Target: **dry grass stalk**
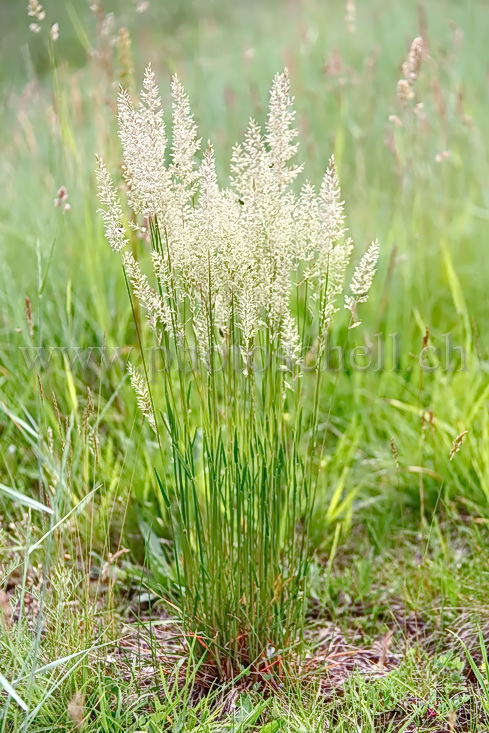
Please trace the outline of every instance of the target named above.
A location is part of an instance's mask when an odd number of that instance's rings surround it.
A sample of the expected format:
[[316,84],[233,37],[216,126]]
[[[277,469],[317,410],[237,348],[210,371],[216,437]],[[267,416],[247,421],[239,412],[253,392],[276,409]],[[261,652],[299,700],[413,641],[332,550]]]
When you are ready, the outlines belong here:
[[30,298],[27,295],[25,298],[25,309],[27,321],[29,329],[29,335],[32,340],[34,333],[34,325],[32,313],[32,306]]
[[2,620],[6,627],[10,627],[12,616],[12,609],[9,602],[8,597],[4,591],[0,589],[0,619]]
[[399,461],[399,457],[396,445],[395,446],[394,438],[391,438],[391,442],[390,443],[392,455],[393,455],[396,468],[397,471],[399,471],[400,467]]
[[403,76],[398,82],[397,87],[397,95],[400,101],[405,104],[414,98],[414,91],[413,87],[416,80],[417,80],[425,50],[425,45],[422,38],[418,35],[412,42],[408,55],[401,68]]
[[460,449],[464,441],[465,437],[468,433],[468,430],[464,430],[453,440],[452,447],[449,456],[450,462],[454,458],[455,454],[460,451]]

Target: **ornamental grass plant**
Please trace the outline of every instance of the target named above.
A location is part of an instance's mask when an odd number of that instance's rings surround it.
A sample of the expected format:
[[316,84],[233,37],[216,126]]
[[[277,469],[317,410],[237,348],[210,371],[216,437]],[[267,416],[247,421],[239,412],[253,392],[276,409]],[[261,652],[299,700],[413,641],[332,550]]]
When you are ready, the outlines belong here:
[[[329,162],[319,191],[307,181],[299,185],[303,167],[296,163],[297,133],[287,70],[275,76],[271,89],[268,116],[263,130],[251,119],[243,142],[233,148],[228,185],[219,185],[212,144],[202,145],[186,93],[177,77],[172,80],[172,136],[167,133],[156,77],[149,66],[138,105],[124,89],[118,99],[118,127],[123,156],[124,203],[103,159],[97,163],[99,197],[108,243],[120,256],[133,312],[141,365],[128,368],[139,405],[160,449],[154,477],[172,532],[171,557],[175,570],[167,598],[179,611],[184,630],[220,678],[229,678],[246,670],[262,675],[283,675],[294,663],[301,649],[310,549],[308,535],[317,487],[324,478],[324,434],[320,406],[324,398],[323,370],[327,339],[336,312],[344,305],[350,313],[350,328],[359,324],[357,307],[367,299],[380,249],[374,241],[358,263],[348,288],[345,284],[354,246],[346,228],[344,208],[333,158]],[[148,335],[158,359],[159,369],[150,368],[147,352]]]

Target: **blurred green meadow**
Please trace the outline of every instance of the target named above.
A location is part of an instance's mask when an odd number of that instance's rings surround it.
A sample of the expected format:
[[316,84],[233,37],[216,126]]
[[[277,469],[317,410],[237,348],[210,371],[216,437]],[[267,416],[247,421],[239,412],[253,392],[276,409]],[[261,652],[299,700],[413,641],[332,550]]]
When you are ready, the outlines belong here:
[[[25,3],[0,0],[0,170],[3,182],[0,203],[0,483],[12,493],[0,493],[0,584],[13,596],[12,573],[28,579],[31,562],[43,565],[44,577],[73,562],[74,581],[61,580],[45,593],[75,598],[89,568],[102,568],[110,555],[127,548],[103,602],[119,611],[126,588],[134,589],[143,564],[153,572],[144,583],[152,592],[172,575],[161,549],[171,537],[163,499],[155,488],[153,465],[158,447],[142,423],[124,365],[137,340],[122,273],[105,240],[98,209],[94,171],[96,154],[102,154],[114,171],[122,164],[116,129],[116,97],[120,83],[136,94],[148,62],[155,70],[165,107],[170,107],[170,77],[177,71],[186,88],[202,137],[215,145],[219,176],[226,177],[232,145],[243,137],[249,116],[263,123],[272,76],[287,66],[298,115],[301,152],[309,178],[318,185],[334,152],[351,233],[361,254],[375,237],[381,242],[381,265],[359,329],[348,331],[347,317],[340,314],[331,335],[331,363],[320,404],[328,477],[319,487],[312,519],[313,605],[327,619],[351,629],[348,606],[368,598],[361,622],[373,638],[372,626],[388,623],[377,608],[390,606],[376,582],[442,626],[454,620],[450,610],[459,607],[485,615],[487,568],[489,505],[489,334],[484,330],[489,316],[489,260],[484,254],[489,222],[489,158],[486,139],[489,15],[484,0],[359,0],[356,4],[321,0],[251,1],[110,2],[53,1],[44,3],[46,15],[37,34],[30,31]],[[286,706],[267,717],[254,697],[236,725],[264,730],[268,720],[287,721],[265,731],[314,729],[316,699],[297,701],[297,721]],[[117,719],[112,696],[103,723],[86,722],[86,730],[163,730],[175,713],[163,704],[153,728],[135,707]],[[414,87],[415,97],[406,104],[397,97],[397,85],[412,39],[421,34],[428,48]],[[42,537],[48,526],[29,500],[40,501],[61,517],[78,508],[26,561],[24,548]],[[12,628],[1,638],[7,662],[0,672],[10,679],[28,674],[21,652],[14,649]],[[24,729],[45,730],[57,717],[33,682],[26,692],[46,717],[41,722],[33,715]],[[62,711],[89,673],[78,668],[63,691]],[[21,730],[22,718],[12,702],[0,730]],[[218,726],[212,709],[177,729]],[[403,694],[397,689],[374,689],[372,707]],[[356,350],[355,363],[340,364],[335,346]],[[337,730],[358,730],[351,721],[327,716]],[[415,662],[405,657],[406,679],[416,688]],[[43,664],[65,654],[50,640]],[[40,639],[32,650],[25,627],[18,647],[38,654]],[[69,209],[54,204],[61,186],[67,187]],[[391,569],[406,563],[404,587]],[[59,22],[59,39],[50,41],[50,27]],[[90,589],[80,591],[89,614]],[[425,665],[436,680],[436,658]],[[76,631],[72,628],[70,653],[76,653]],[[358,688],[345,693],[357,705]],[[96,623],[84,626],[88,640]],[[102,690],[105,671],[96,669]],[[428,564],[408,560],[421,554]],[[359,715],[371,720],[359,702]],[[77,722],[68,714],[67,730]]]
[[[125,393],[119,410],[105,409],[103,420],[116,423],[106,436],[120,452],[135,417],[117,367],[105,372],[95,363],[86,372],[74,350],[127,345],[130,313],[123,294],[123,284],[102,238],[94,190],[94,157],[103,152],[116,167],[120,156],[114,132],[114,102],[124,72],[117,47],[117,30],[129,26],[138,87],[145,63],[153,63],[165,100],[171,74],[177,70],[187,88],[203,139],[213,140],[222,172],[234,141],[243,135],[248,116],[263,120],[269,83],[276,70],[288,65],[299,116],[301,146],[309,176],[318,183],[330,154],[334,152],[353,234],[360,252],[375,235],[382,243],[381,268],[359,338],[353,331],[348,343],[371,347],[370,368],[356,373],[347,365],[339,377],[332,368],[336,396],[330,435],[332,462],[338,437],[351,444],[346,490],[354,485],[357,502],[363,491],[378,504],[418,506],[421,481],[432,509],[441,489],[446,498],[474,501],[483,515],[487,510],[486,337],[483,323],[487,310],[483,248],[487,214],[487,158],[484,141],[485,38],[489,21],[483,3],[390,3],[369,2],[356,7],[355,32],[348,32],[343,5],[305,2],[224,5],[183,3],[167,11],[164,3],[138,14],[133,3],[118,4],[107,30],[83,2],[46,7],[47,19],[40,34],[29,33],[23,8],[4,5],[4,49],[13,63],[3,64],[2,109],[4,195],[0,206],[3,235],[2,326],[3,401],[15,412],[28,410],[35,422],[46,419],[47,403],[39,415],[38,381],[29,348],[40,347],[70,347],[73,369],[67,369],[64,357],[52,351],[50,368],[42,375],[46,403],[55,391],[62,414],[82,412],[87,386],[100,395],[101,411],[117,389]],[[396,96],[396,86],[411,37],[421,29],[429,40],[429,54],[416,85],[416,101],[424,107],[404,109]],[[29,486],[29,453],[19,452],[14,461],[5,449],[6,469],[19,487]],[[470,433],[457,460],[447,464],[452,440],[466,428]],[[71,209],[65,214],[52,205],[61,184],[67,187]],[[5,447],[21,438],[7,419],[1,436]],[[60,39],[49,48],[49,24],[59,17]],[[32,337],[26,324],[25,297],[31,300],[34,326]],[[400,470],[396,472],[389,444],[393,437],[399,456]],[[332,335],[332,345],[345,343],[341,323]],[[427,328],[430,346],[419,361]],[[384,367],[378,353],[380,340],[384,340]],[[331,490],[338,477],[334,466]]]

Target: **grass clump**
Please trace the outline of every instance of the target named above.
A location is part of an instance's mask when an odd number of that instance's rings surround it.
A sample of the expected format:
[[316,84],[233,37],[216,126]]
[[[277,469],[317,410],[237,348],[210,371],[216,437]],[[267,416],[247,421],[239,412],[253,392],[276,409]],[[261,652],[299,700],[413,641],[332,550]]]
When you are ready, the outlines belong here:
[[[139,404],[160,445],[161,461],[154,469],[172,529],[176,574],[174,586],[186,633],[195,635],[220,676],[229,677],[250,666],[266,675],[286,669],[302,636],[309,553],[309,527],[317,486],[321,481],[322,436],[318,414],[328,333],[343,296],[353,244],[346,234],[344,210],[333,159],[329,163],[319,191],[306,181],[297,195],[292,185],[303,169],[292,162],[298,147],[287,71],[274,77],[265,132],[251,120],[244,142],[233,149],[229,189],[219,187],[212,145],[208,145],[198,166],[195,160],[200,144],[187,97],[176,76],[172,83],[173,111],[171,163],[165,162],[166,132],[154,73],[148,67],[139,107],[124,90],[119,97],[119,127],[132,229],[147,235],[151,252],[131,250],[122,208],[105,164],[99,159],[98,181],[107,238],[113,250],[121,253],[124,276],[133,298],[133,310],[143,364],[141,372],[129,365],[130,376]],[[375,272],[379,248],[374,241],[357,266],[344,302],[351,315],[350,327],[358,325],[357,306],[366,300]],[[152,333],[152,354],[159,362],[150,364],[138,310],[144,311]],[[143,271],[149,258],[151,277]]]

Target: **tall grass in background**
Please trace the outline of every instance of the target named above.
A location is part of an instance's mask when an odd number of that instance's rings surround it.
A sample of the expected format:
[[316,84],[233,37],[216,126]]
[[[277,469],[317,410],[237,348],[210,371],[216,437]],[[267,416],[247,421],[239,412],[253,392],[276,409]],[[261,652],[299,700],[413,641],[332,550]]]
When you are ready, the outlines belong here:
[[[164,78],[178,66],[191,93],[202,134],[218,140],[217,165],[220,176],[232,141],[243,134],[244,99],[262,121],[266,79],[287,62],[297,95],[298,118],[309,174],[318,183],[326,151],[334,151],[348,205],[352,233],[380,234],[385,264],[361,333],[367,346],[378,331],[400,333],[399,361],[381,372],[349,373],[337,380],[335,410],[329,415],[330,388],[337,375],[323,375],[319,406],[323,466],[310,528],[315,546],[330,550],[329,523],[354,517],[370,522],[393,517],[417,523],[422,496],[426,513],[457,498],[456,508],[488,516],[489,426],[487,415],[486,265],[482,253],[487,221],[487,164],[483,142],[485,73],[483,61],[488,17],[483,2],[419,4],[372,2],[357,5],[356,29],[346,26],[342,4],[336,4],[325,17],[323,4],[307,0],[293,3],[280,25],[271,2],[248,14],[245,5],[236,5],[234,18],[208,17],[192,8],[189,21],[169,32],[155,8],[136,17],[118,8],[111,26],[102,7],[95,16],[85,6],[61,17],[48,12],[42,32],[31,37],[26,87],[19,91],[9,75],[0,122],[6,143],[0,163],[7,185],[0,204],[3,266],[1,276],[1,368],[0,459],[3,484],[49,503],[54,501],[53,481],[47,481],[40,497],[38,455],[17,417],[26,418],[50,464],[50,443],[60,465],[67,443],[70,414],[75,418],[70,436],[74,459],[64,485],[66,508],[73,506],[100,481],[104,488],[96,494],[95,522],[87,521],[86,546],[101,556],[125,541],[136,547],[138,516],[150,521],[161,511],[157,529],[168,537],[164,500],[155,503],[152,483],[157,443],[135,429],[135,406],[119,361],[106,367],[95,359],[85,361],[58,352],[48,364],[31,364],[25,354],[38,347],[89,349],[135,343],[129,300],[123,308],[123,283],[103,246],[97,220],[92,165],[95,151],[108,150],[111,161],[119,157],[113,121],[114,82],[129,83],[118,40],[122,24],[130,28],[136,62],[142,48]],[[422,374],[414,357],[422,348],[428,325],[430,346],[440,344],[443,333],[451,331],[455,345],[464,344],[470,363],[467,371],[439,369]],[[418,32],[427,44],[426,55],[407,104],[395,97],[401,62]],[[42,55],[50,71],[45,78],[37,77],[39,48],[58,18],[60,38]],[[468,428],[470,432],[456,460],[448,461],[453,438]],[[61,185],[68,189],[71,211],[52,206]],[[83,422],[87,413],[100,444],[96,453]],[[345,319],[339,318],[330,338],[343,344]],[[81,69],[69,67],[67,48],[76,48]],[[192,387],[192,420],[197,421],[197,392]],[[129,496],[136,496],[137,508],[126,513]],[[389,448],[393,437],[398,454],[398,467]],[[158,392],[157,419],[164,400],[163,389]],[[19,23],[28,35],[24,5]],[[30,303],[32,324],[26,319],[26,295]],[[3,66],[3,73],[22,66],[12,62]],[[18,520],[16,506],[8,505],[8,513]],[[305,310],[293,305],[295,318]],[[89,387],[96,406],[90,410]],[[285,421],[289,433],[292,409]],[[217,335],[220,346],[229,337]],[[194,452],[201,459],[199,439]],[[304,381],[314,383],[309,371]]]
[[[131,228],[149,237],[151,253],[136,259],[130,245],[122,206],[106,165],[99,159],[97,175],[107,238],[113,250],[121,253],[124,276],[134,298],[133,311],[141,349],[142,370],[129,367],[138,402],[161,447],[161,462],[155,468],[157,484],[167,508],[174,542],[177,598],[186,632],[197,637],[199,644],[221,676],[229,677],[250,666],[263,673],[280,672],[292,662],[294,647],[302,641],[309,555],[309,526],[323,459],[319,407],[328,333],[342,298],[351,315],[350,327],[358,326],[357,307],[366,300],[377,265],[379,245],[372,242],[356,269],[345,297],[345,279],[353,248],[346,226],[338,179],[332,158],[319,189],[305,181],[297,194],[293,184],[303,170],[294,161],[298,145],[287,71],[276,76],[270,93],[269,111],[264,133],[252,119],[243,143],[233,149],[229,188],[219,187],[212,145],[207,144],[199,166],[195,159],[201,145],[187,97],[177,77],[172,80],[173,118],[170,164],[166,162],[167,136],[155,74],[148,67],[140,104],[135,108],[128,92],[120,92],[118,118]],[[153,334],[153,354],[161,356],[157,363],[149,364],[137,308],[142,309]],[[151,277],[144,273],[149,258]]]

